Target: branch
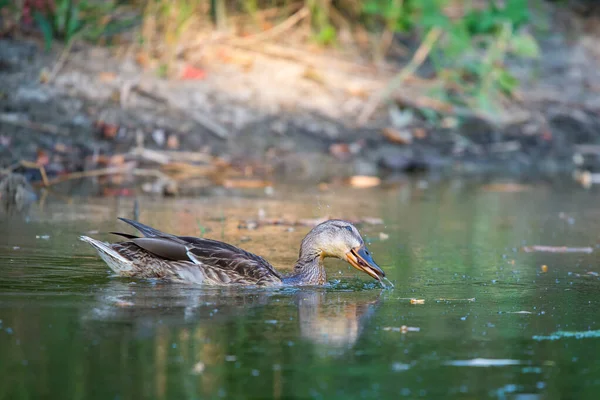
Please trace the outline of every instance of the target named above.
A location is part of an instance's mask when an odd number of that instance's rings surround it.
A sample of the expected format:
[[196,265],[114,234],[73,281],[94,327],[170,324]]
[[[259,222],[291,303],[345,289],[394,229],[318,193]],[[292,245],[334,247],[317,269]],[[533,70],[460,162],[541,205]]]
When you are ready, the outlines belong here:
[[308,8],[302,7],[301,9],[292,15],[281,23],[274,27],[268,30],[254,35],[239,39],[234,40],[241,43],[252,43],[257,42],[263,40],[270,39],[283,33],[295,25],[310,14]]
[[389,83],[385,89],[370,98],[357,120],[359,125],[364,125],[370,118],[381,102],[389,99],[391,94],[408,78],[413,75],[426,59],[442,32],[441,28],[432,28],[427,34],[425,38],[413,56],[411,60]]

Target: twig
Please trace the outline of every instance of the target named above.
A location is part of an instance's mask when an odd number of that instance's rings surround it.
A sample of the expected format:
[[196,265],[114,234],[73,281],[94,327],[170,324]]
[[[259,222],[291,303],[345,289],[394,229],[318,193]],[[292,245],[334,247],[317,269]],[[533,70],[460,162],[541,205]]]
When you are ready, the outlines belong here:
[[71,49],[79,33],[77,33],[69,40],[67,44],[63,50],[60,56],[46,80],[46,83],[51,83],[55,78],[64,65],[67,59],[70,54]]
[[523,247],[523,251],[528,252],[540,252],[561,253],[593,253],[593,247],[579,247],[553,246],[549,246],[535,245],[533,246],[527,246]]
[[425,96],[419,95],[414,95],[410,96],[402,93],[398,93],[392,98],[399,104],[407,105],[407,106],[415,108],[427,108],[446,114],[453,113],[457,110],[452,104],[436,99]]
[[[301,49],[288,46],[283,46],[271,43],[263,43],[259,46],[252,46],[252,43],[231,42],[219,44],[225,46],[229,46],[242,49],[250,52],[259,53],[264,56],[278,58],[302,64],[320,69],[325,68],[338,72],[345,71],[376,74],[376,69],[372,65],[362,64],[352,61],[345,60],[339,57],[321,56]],[[391,72],[391,68],[380,68],[383,72]]]
[[126,173],[137,176],[157,177],[155,178],[171,181],[170,177],[160,171],[156,170],[133,168],[126,166],[119,166],[79,172],[75,172],[62,176],[56,178],[47,182],[46,186],[50,186],[70,180],[101,176],[123,174],[121,173]]
[[230,133],[221,125],[215,122],[203,115],[197,112],[190,112],[190,117],[196,122],[201,125],[205,128],[211,133],[221,139],[227,139]]
[[38,131],[49,133],[57,135],[66,135],[69,133],[67,131],[53,125],[42,123],[33,122],[28,120],[21,120],[17,118],[10,114],[0,114],[0,123],[3,123]]
[[239,39],[234,40],[235,42],[244,43],[254,43],[263,40],[270,39],[283,33],[291,28],[303,19],[307,17],[310,13],[307,7],[302,7],[300,10],[293,14],[288,18],[281,23],[270,29],[257,34]]
[[386,88],[382,92],[378,93],[370,98],[357,120],[359,125],[364,125],[372,115],[381,102],[388,99],[390,96],[407,78],[415,73],[425,60],[442,32],[441,28],[432,28],[427,34],[425,38],[413,56],[410,62],[391,80]]
[[46,171],[44,166],[30,161],[22,160],[18,163],[22,166],[26,168],[37,169],[39,170],[44,186],[49,186],[49,183]]

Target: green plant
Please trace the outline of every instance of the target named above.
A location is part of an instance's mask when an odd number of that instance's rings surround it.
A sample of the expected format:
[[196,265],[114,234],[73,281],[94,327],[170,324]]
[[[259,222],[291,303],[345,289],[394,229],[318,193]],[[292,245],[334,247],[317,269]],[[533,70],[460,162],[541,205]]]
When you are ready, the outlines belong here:
[[37,26],[43,37],[46,49],[50,48],[55,39],[62,40],[68,43],[77,35],[82,34],[87,39],[97,39],[101,36],[119,31],[131,25],[131,19],[112,20],[111,15],[115,10],[118,4],[118,0],[103,1],[99,0],[24,0],[17,2],[12,2],[5,0],[0,0],[0,10],[11,18],[10,25],[13,29],[18,29],[23,26]]
[[82,28],[83,24],[80,18],[80,4],[74,0],[54,0],[54,7],[50,6],[34,11],[33,17],[43,34],[46,48],[48,49],[51,47],[53,38],[58,38],[69,42],[80,29]]
[[430,54],[438,80],[445,90],[436,89],[437,96],[444,92],[445,100],[449,100],[486,112],[492,112],[498,99],[513,94],[519,83],[506,67],[505,58],[510,55],[525,58],[535,58],[539,56],[539,49],[534,38],[523,29],[530,21],[527,0],[505,0],[502,7],[494,2],[460,2],[445,0],[370,0],[364,4],[363,10],[366,16],[379,19],[386,28],[403,33],[421,32],[425,34],[433,28],[442,30],[443,34]]

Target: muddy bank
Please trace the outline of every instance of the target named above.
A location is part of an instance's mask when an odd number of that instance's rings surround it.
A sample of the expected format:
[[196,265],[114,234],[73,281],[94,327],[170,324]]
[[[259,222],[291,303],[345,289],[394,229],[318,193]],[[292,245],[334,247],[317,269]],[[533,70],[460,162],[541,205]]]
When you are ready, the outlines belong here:
[[[0,44],[0,168],[24,174],[30,181],[53,180],[77,172],[111,168],[154,168],[181,161],[197,169],[184,168],[188,176],[206,178],[205,185],[222,184],[230,176],[266,180],[326,182],[355,175],[386,176],[424,171],[439,174],[494,174],[518,176],[569,174],[580,168],[595,170],[600,158],[600,121],[597,91],[600,84],[592,32],[569,40],[559,33],[541,39],[544,61],[536,65],[514,65],[524,81],[519,103],[506,110],[501,122],[492,122],[472,115],[436,114],[408,103],[382,107],[366,125],[357,125],[356,116],[365,106],[371,92],[384,85],[390,74],[357,62],[314,68],[324,65],[323,56],[307,64],[258,52],[224,49],[208,53],[199,61],[201,76],[167,80],[145,71],[132,53],[76,43],[61,63],[61,51],[44,53],[39,43],[23,39],[1,39]],[[534,66],[538,74],[537,80],[526,79]],[[407,86],[405,96],[408,100],[416,88]],[[188,154],[180,160],[176,152],[196,153],[193,158]],[[119,187],[129,181],[121,178],[112,183]],[[169,182],[162,182],[161,192]]]

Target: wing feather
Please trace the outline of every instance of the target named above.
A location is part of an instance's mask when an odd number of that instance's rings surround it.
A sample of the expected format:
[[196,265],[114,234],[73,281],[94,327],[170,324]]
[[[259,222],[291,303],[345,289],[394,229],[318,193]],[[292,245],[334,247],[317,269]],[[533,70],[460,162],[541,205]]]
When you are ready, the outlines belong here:
[[175,261],[183,261],[195,263],[209,278],[223,282],[241,282],[264,284],[281,282],[281,275],[264,258],[227,243],[215,240],[188,236],[177,236],[165,233],[136,221],[120,218],[123,221],[133,226],[143,234],[146,238],[137,238],[130,235],[121,235],[126,237],[131,236],[129,240],[146,251],[159,257]]

